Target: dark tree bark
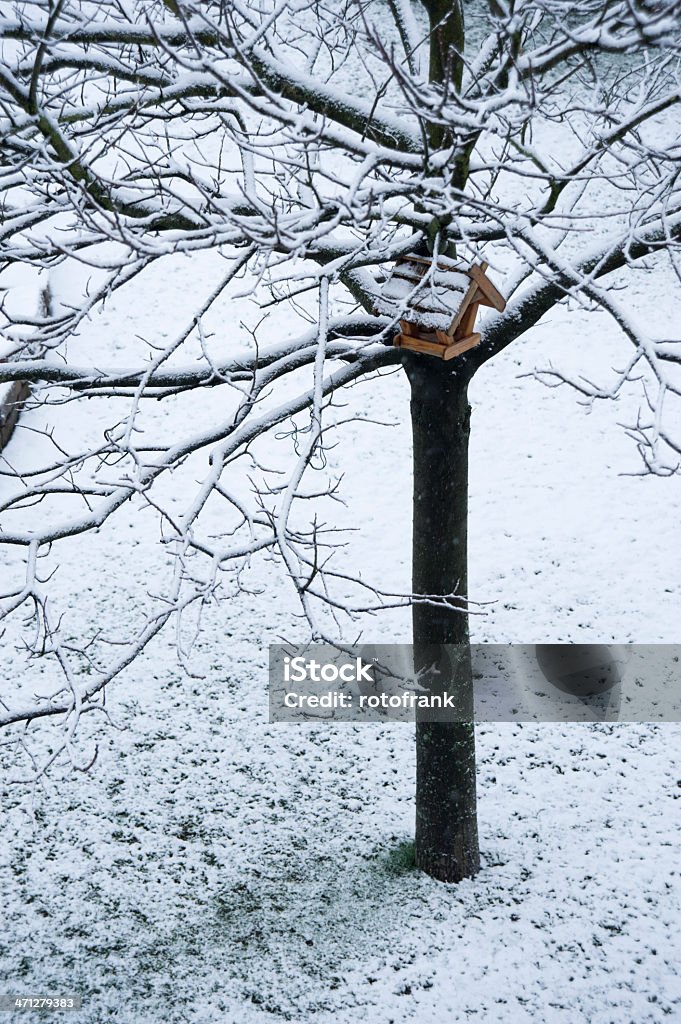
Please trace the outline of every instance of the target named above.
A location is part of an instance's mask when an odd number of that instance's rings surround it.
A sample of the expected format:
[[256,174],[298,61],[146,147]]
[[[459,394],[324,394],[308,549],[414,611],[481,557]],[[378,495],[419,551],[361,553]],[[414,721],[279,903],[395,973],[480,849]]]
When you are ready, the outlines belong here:
[[[429,721],[426,716],[417,713],[416,732],[417,762],[416,795],[416,865],[433,877],[446,882],[456,882],[477,872],[479,865],[476,807],[476,777],[471,665],[467,613],[435,603],[416,603],[413,608],[413,631],[415,666],[424,672],[423,682],[434,692],[448,691],[456,699],[458,720]],[[410,382],[414,473],[413,520],[413,591],[415,595],[467,595],[468,448],[470,427],[470,410],[467,397],[468,375],[461,360],[458,368],[430,356],[405,356],[405,367]]]
[[29,385],[21,381],[13,383],[0,403],[0,452],[6,446],[12,435],[22,408],[29,394]]

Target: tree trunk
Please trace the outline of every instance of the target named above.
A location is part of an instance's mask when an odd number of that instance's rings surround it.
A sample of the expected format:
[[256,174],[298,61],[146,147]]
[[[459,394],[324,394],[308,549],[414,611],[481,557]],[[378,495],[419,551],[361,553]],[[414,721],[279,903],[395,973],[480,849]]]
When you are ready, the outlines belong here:
[[[416,729],[417,765],[416,790],[416,864],[429,875],[449,883],[474,875],[480,869],[476,812],[475,747],[472,680],[467,613],[438,604],[416,602],[413,607],[413,631],[415,666],[425,672],[423,681],[433,692],[446,690],[456,698],[458,720],[429,721],[427,715],[417,714]],[[467,398],[468,377],[458,376],[449,363],[425,356],[406,356],[405,367],[410,381],[413,442],[413,591],[415,595],[467,595],[468,446],[470,427],[470,409]]]
[[22,381],[17,381],[8,386],[0,384],[0,452],[6,446],[12,435],[23,405],[29,394],[29,385]]

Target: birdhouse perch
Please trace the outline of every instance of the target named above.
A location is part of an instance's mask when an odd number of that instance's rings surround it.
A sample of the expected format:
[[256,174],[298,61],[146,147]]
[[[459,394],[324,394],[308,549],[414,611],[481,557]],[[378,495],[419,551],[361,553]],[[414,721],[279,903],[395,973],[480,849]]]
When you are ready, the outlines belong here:
[[375,312],[399,319],[401,333],[396,335],[393,342],[395,346],[438,357],[448,360],[476,346],[480,340],[480,334],[473,331],[479,306],[484,305],[503,312],[506,301],[486,275],[487,263],[463,265],[445,257],[438,257],[436,262],[429,258],[410,254],[398,260],[375,302]]

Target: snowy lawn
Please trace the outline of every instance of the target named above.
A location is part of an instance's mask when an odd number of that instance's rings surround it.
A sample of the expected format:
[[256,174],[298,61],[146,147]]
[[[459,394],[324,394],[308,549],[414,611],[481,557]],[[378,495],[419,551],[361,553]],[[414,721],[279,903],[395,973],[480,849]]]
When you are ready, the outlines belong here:
[[[413,871],[412,860],[414,742],[406,724],[334,727],[267,725],[267,643],[302,630],[287,586],[266,564],[253,573],[254,592],[210,609],[195,654],[198,679],[184,678],[163,635],[108,695],[113,726],[91,716],[82,725],[83,757],[100,750],[92,771],[53,779],[43,789],[3,786],[4,823],[0,839],[4,926],[0,939],[3,991],[20,994],[79,993],[84,1007],[68,1018],[89,1024],[159,1021],[240,1024],[281,1020],[328,1024],[468,1021],[614,1024],[681,1019],[679,975],[679,725],[480,725],[478,732],[482,872],[473,880],[450,888]],[[471,597],[495,603],[472,622],[478,642],[599,641],[678,642],[681,481],[620,475],[638,470],[635,450],[616,423],[634,419],[636,409],[602,404],[587,416],[566,388],[551,392],[523,374],[552,360],[569,364],[600,345],[596,376],[616,364],[621,351],[600,317],[564,311],[489,365],[472,386]],[[351,422],[331,456],[346,475],[338,522],[361,527],[349,539],[346,564],[385,586],[409,589],[410,497],[408,390],[400,373],[349,391],[349,411],[378,413],[385,425]],[[127,621],[154,584],[164,558],[153,545],[159,528],[149,513],[126,506],[110,525],[63,548],[54,587],[70,625]],[[113,363],[117,340],[164,308],[171,319],[191,270],[163,277],[146,314],[118,299],[96,330]],[[82,443],[102,428],[97,403],[28,412],[24,424],[43,425],[47,416]],[[366,641],[408,640],[408,613],[394,613],[365,623]],[[19,430],[7,454],[17,460],[30,456],[38,436]],[[1,658],[3,674],[20,672],[21,656],[6,642]],[[7,780],[27,774],[25,765],[8,765]],[[174,415],[170,403],[155,413],[158,424]],[[220,402],[218,388],[205,401]]]

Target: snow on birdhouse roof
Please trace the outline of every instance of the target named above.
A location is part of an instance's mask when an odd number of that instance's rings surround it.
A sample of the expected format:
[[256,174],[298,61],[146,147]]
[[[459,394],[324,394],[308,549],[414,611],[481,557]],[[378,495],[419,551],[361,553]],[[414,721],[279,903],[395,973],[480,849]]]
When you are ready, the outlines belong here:
[[412,322],[428,330],[447,330],[460,309],[471,284],[470,276],[456,262],[445,257],[438,257],[436,265],[424,258],[409,255],[395,265],[388,279],[375,299],[374,305],[377,313]]

